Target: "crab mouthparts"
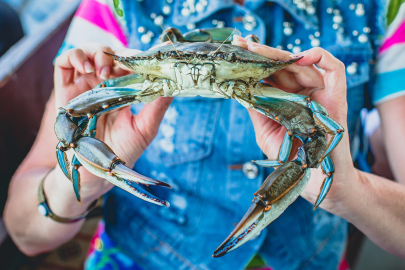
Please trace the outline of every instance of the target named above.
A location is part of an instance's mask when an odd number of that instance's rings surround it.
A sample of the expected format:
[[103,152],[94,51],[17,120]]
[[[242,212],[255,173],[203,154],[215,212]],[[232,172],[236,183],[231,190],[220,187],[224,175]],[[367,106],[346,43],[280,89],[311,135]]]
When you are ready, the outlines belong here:
[[215,258],[220,257],[234,250],[250,239],[254,237],[260,230],[255,229],[258,225],[263,216],[264,211],[265,207],[261,201],[254,200],[250,207],[242,219],[231,233],[227,238],[214,252],[213,257]]

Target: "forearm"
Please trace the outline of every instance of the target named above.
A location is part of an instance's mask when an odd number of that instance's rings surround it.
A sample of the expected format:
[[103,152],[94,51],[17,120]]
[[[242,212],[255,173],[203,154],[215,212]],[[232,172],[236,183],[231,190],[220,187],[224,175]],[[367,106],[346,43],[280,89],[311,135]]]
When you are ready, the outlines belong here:
[[[37,210],[38,200],[37,195],[39,183],[50,168],[41,167],[22,172],[17,172],[12,181],[9,191],[9,197],[5,209],[4,214],[7,230],[19,249],[28,255],[33,255],[51,250],[72,238],[82,226],[83,221],[70,224],[62,224],[41,215]],[[66,177],[60,177],[61,171],[57,168],[48,175],[44,184],[44,189],[48,203],[52,211],[59,216],[68,217],[74,216],[83,213],[91,203],[95,199],[97,195],[87,196],[83,194],[81,206],[76,200],[71,183]]]
[[375,175],[356,170],[358,176],[352,182],[352,186],[348,186],[341,202],[336,204],[335,208],[331,212],[339,215],[354,225],[366,235],[371,240],[385,250],[397,256],[405,258],[405,185],[400,184]]

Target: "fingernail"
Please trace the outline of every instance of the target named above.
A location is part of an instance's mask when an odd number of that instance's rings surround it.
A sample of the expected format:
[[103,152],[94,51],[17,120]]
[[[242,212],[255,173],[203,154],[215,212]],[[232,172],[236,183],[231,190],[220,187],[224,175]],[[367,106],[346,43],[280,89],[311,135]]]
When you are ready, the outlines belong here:
[[263,45],[252,41],[248,41],[248,45],[254,47],[260,47]]
[[94,72],[94,68],[93,67],[90,63],[91,62],[86,61],[85,63],[84,61],[84,66],[86,73],[90,73]]
[[305,55],[305,51],[295,54],[292,54],[288,56],[292,58],[297,58]]
[[103,80],[107,80],[109,78],[110,72],[110,68],[109,66],[105,66],[101,69],[100,78]]
[[246,44],[247,40],[238,35],[233,35],[233,41],[244,42],[245,42]]

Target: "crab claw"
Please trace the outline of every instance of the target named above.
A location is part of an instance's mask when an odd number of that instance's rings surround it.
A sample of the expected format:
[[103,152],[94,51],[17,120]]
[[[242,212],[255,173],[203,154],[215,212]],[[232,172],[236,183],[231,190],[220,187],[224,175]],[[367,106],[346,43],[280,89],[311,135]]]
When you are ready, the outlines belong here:
[[274,220],[279,217],[290,204],[295,201],[306,185],[310,177],[310,169],[302,169],[299,163],[292,161],[281,166],[268,177],[257,192],[250,207],[242,219],[231,233],[221,245],[214,252],[213,257],[220,257],[234,250],[242,245],[260,232]]
[[138,173],[125,166],[123,162],[115,154],[106,144],[96,139],[89,137],[82,137],[72,147],[75,152],[75,156],[81,164],[89,171],[95,175],[105,179],[117,186],[142,199],[161,205],[168,205],[168,203],[153,196],[152,194],[148,193],[135,183],[141,183],[147,185],[154,185],[167,187],[171,188],[170,185],[161,181],[149,178]]
[[105,179],[109,176],[113,176],[148,185],[154,185],[170,187],[167,183],[144,176],[132,170],[124,165],[124,164],[108,145],[96,139],[88,137],[83,137],[77,141],[77,145],[73,148],[77,158],[84,167],[94,174]]

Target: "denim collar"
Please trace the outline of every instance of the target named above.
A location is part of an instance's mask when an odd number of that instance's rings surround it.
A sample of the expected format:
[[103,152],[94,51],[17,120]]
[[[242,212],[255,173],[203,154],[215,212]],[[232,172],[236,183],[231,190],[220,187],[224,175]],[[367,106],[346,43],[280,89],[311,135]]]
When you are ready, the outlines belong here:
[[184,26],[190,23],[195,23],[207,18],[221,9],[225,9],[231,7],[235,4],[233,0],[208,0],[208,4],[206,8],[203,12],[199,12],[193,13],[186,17],[181,14],[181,10],[183,9],[183,4],[186,0],[180,0],[175,2],[174,6],[173,15],[173,23],[179,26]]
[[[315,30],[319,30],[319,23],[317,11],[314,15],[310,15],[304,10],[300,10],[293,2],[293,0],[266,0],[269,2],[273,2],[278,4],[284,8],[292,16],[297,20],[304,24],[306,26]],[[317,5],[318,0],[312,0],[312,4],[315,8],[319,5]],[[246,4],[248,2],[261,2],[264,0],[246,0]]]
[[[207,18],[220,10],[232,7],[232,6],[236,5],[233,0],[209,0],[209,4],[203,12],[199,12],[191,14],[187,18],[180,13],[183,8],[183,4],[184,0],[179,0],[174,3],[174,11],[173,21],[176,25],[180,26],[184,26],[190,23],[195,23]],[[305,25],[318,31],[318,23],[319,23],[317,14],[311,15],[307,14],[304,10],[300,10],[293,2],[293,0],[245,0],[244,5],[250,9],[253,10],[260,5],[264,5],[266,1],[271,2],[277,3],[281,6],[297,20],[301,22]],[[317,5],[317,0],[313,0],[312,3],[316,8]]]

